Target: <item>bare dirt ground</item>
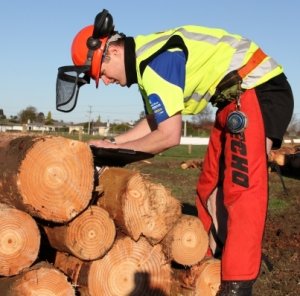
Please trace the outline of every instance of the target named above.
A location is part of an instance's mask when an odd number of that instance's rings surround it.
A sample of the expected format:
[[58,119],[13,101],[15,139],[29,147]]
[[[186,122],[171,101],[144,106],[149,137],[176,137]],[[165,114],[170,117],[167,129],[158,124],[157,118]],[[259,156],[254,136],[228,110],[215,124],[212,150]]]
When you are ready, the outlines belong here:
[[[300,177],[299,170],[295,171],[289,171],[281,170],[281,175],[283,175],[283,183],[282,182],[279,174],[274,171],[270,172],[269,177],[269,206],[264,239],[263,244],[263,258],[260,275],[255,284],[253,292],[254,296],[300,296],[300,191]],[[166,160],[155,159],[151,160],[151,164],[146,164],[140,163],[134,166],[141,171],[150,175],[155,181],[159,182],[174,191],[174,195],[180,199],[189,213],[195,214],[194,202],[195,192],[193,186],[196,182],[198,175],[197,169],[189,170],[180,170],[180,159],[173,158]],[[176,296],[183,295],[194,295],[192,291],[171,294]],[[283,184],[287,188],[285,192]]]
[[265,261],[262,263],[261,274],[255,285],[255,295],[267,295],[296,296],[300,295],[300,205],[300,186],[299,175],[288,174],[284,179],[285,184],[289,193],[285,194],[282,189],[276,190],[275,187],[278,182],[278,175],[271,172],[270,179],[270,198],[274,200],[282,200],[285,204],[282,209],[273,210],[269,210],[269,214],[267,218],[265,234],[263,246],[263,252],[270,263],[269,269]]

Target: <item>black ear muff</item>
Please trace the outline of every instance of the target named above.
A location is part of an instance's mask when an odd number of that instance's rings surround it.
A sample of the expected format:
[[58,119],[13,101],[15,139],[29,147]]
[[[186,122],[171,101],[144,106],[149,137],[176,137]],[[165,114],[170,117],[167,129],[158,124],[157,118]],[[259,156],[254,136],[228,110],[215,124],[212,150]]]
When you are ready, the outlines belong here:
[[97,15],[95,18],[94,25],[93,38],[95,38],[99,39],[99,38],[108,36],[113,32],[114,28],[113,19],[111,14],[105,9],[103,9],[103,11],[98,14]]
[[87,39],[87,43],[86,43],[88,48],[92,50],[96,50],[96,49],[100,48],[101,44],[101,41],[99,39],[93,38],[92,36]]
[[113,31],[114,30],[113,19],[110,13],[105,9],[103,9],[103,11],[97,14],[95,18],[94,24],[94,28],[92,36],[87,39],[87,47],[91,50],[95,50],[99,48],[100,48],[101,44],[100,38],[106,37],[110,35]]

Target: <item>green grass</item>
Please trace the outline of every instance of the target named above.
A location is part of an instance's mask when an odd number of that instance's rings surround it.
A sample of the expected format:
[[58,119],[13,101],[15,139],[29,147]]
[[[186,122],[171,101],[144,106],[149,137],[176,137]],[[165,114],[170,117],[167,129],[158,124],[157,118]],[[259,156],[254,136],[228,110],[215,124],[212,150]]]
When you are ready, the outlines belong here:
[[[181,169],[180,164],[184,161],[190,159],[199,159],[204,157],[207,147],[208,146],[194,146],[190,149],[189,145],[181,145],[166,151],[149,160],[150,164],[139,162],[128,166],[139,170],[150,178],[154,182],[160,183],[170,190],[174,197],[178,198],[183,203],[194,205],[196,194],[196,188],[199,175],[199,169]],[[269,199],[268,212],[272,215],[279,215],[285,212],[288,208],[292,206],[291,199],[298,194],[299,183],[299,179],[285,176],[283,178],[285,185],[288,190],[288,196],[284,191],[279,175],[275,172],[269,173]]]
[[269,202],[268,207],[269,212],[276,215],[277,213],[277,215],[285,212],[288,207],[289,207],[290,203],[286,200],[278,198],[269,198]]
[[172,158],[172,157],[185,159],[192,158],[198,158],[202,157],[203,158],[206,151],[207,147],[206,145],[179,145],[164,152],[157,156],[163,158],[161,159],[168,158]]
[[184,161],[190,159],[198,159],[203,158],[207,147],[198,145],[196,146],[192,146],[192,150],[188,145],[181,145],[168,150],[160,154],[149,160],[152,164],[146,164],[142,162],[128,166],[129,168],[132,167],[137,169],[148,176],[153,182],[160,183],[170,190],[173,196],[185,203],[193,204],[196,196],[196,187],[200,169],[189,169],[183,170],[180,165]]
[[293,206],[293,202],[295,202],[297,195],[298,197],[299,185],[300,185],[298,177],[286,176],[282,176],[284,184],[287,189],[287,191],[284,190],[283,185],[278,174],[274,172],[269,174],[269,204],[268,206],[269,214],[274,215],[280,215],[286,212],[288,208]]

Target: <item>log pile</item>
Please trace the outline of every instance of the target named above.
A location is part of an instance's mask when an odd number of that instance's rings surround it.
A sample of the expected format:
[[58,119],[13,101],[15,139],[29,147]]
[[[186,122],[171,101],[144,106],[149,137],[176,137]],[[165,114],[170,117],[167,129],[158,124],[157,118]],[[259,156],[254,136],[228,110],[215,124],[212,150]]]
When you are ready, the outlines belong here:
[[191,169],[196,168],[202,170],[203,164],[203,159],[190,159],[185,161],[184,161],[180,164],[181,168],[185,170],[186,169]]
[[6,205],[0,203],[0,275],[9,276],[15,275],[22,271],[23,269],[31,266],[37,258],[40,246],[40,233],[36,222],[30,215],[24,212]]
[[283,146],[279,149],[273,150],[271,150],[268,156],[268,160],[270,163],[274,163],[280,166],[289,166],[300,169],[300,146],[298,145],[293,145],[289,146]]
[[[79,295],[83,296],[112,295],[171,295],[172,287],[180,285],[174,275],[172,262],[184,266],[188,269],[205,262],[208,245],[208,237],[199,218],[182,214],[180,202],[163,185],[153,183],[149,178],[136,171],[114,167],[105,167],[98,171],[94,166],[92,153],[88,145],[82,142],[51,136],[18,136],[3,134],[0,140],[0,283],[1,295]],[[203,290],[212,283],[207,281],[207,267],[197,277],[202,284],[194,289]],[[220,273],[214,271],[217,275],[215,282],[218,287]]]

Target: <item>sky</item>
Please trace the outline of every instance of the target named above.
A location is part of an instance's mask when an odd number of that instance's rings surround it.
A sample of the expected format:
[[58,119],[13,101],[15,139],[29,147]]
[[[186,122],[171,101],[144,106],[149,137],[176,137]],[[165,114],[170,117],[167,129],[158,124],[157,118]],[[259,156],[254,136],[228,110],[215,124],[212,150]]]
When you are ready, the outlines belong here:
[[93,80],[90,85],[81,88],[76,108],[70,113],[57,112],[55,104],[56,92],[55,88],[58,67],[72,64],[70,49],[72,41],[77,32],[87,25],[93,24],[96,14],[106,8],[112,15],[116,30],[124,33],[128,36],[135,36],[141,34],[147,34],[187,24],[221,28],[233,33],[239,34],[254,41],[268,54],[281,64],[293,90],[295,101],[294,114],[300,119],[300,57],[300,37],[299,33],[300,21],[300,1],[290,0],[283,1],[277,0],[253,0],[249,1],[227,0],[216,0],[204,1],[200,0],[182,1],[167,0],[129,1],[119,0],[109,1],[91,0],[87,1],[69,0],[53,0],[49,1],[31,0],[12,0],[0,2],[0,34],[1,38],[0,63],[2,69],[0,73],[0,107],[8,118],[31,106],[35,107],[38,112],[42,112],[46,115],[51,112],[52,118],[74,123],[97,119],[100,115],[101,121],[129,121],[138,119],[144,107],[136,84],[129,88],[112,85],[106,86],[101,82],[97,90]]

